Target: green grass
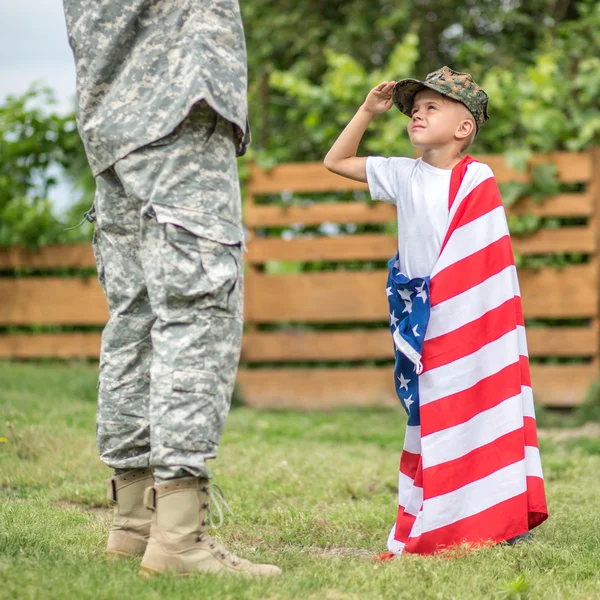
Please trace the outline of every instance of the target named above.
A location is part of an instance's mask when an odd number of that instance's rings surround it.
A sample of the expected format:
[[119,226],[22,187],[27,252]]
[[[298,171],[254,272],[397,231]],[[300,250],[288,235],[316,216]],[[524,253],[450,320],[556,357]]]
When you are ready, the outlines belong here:
[[551,518],[537,530],[536,542],[519,548],[487,548],[458,559],[405,556],[388,563],[373,564],[370,557],[385,550],[385,541],[395,515],[397,468],[405,421],[400,410],[346,410],[329,413],[267,412],[235,408],[228,421],[219,457],[211,466],[235,514],[215,535],[240,555],[255,560],[275,562],[286,571],[281,580],[245,580],[207,576],[184,578],[164,576],[147,582],[137,577],[137,560],[105,561],[102,551],[111,519],[105,503],[105,481],[110,472],[97,459],[94,438],[96,368],[86,365],[0,363],[0,599],[93,599],[124,598],[131,600],[207,598],[314,599],[336,600],[347,599],[595,599],[600,598],[600,444],[597,439],[579,438],[576,431],[562,439],[542,435],[541,446]]

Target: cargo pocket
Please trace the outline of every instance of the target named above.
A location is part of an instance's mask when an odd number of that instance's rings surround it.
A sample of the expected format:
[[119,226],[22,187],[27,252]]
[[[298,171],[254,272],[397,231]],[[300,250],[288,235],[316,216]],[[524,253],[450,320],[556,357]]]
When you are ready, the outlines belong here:
[[241,243],[227,244],[217,242],[198,236],[179,226],[167,222],[164,226],[166,245],[162,258],[164,262],[164,277],[167,311],[182,316],[186,313],[209,309],[228,310],[230,297],[238,282],[241,272]]
[[209,371],[193,369],[173,371],[171,403],[160,426],[164,435],[168,430],[169,439],[166,444],[175,449],[197,452],[213,452],[220,438],[223,426],[221,412],[217,409],[218,397],[218,380],[216,374]]

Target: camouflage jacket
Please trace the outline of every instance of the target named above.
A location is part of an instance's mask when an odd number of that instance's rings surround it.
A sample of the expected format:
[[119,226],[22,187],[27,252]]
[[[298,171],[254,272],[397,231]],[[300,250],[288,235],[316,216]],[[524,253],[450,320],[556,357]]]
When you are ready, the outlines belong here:
[[63,0],[70,45],[74,54],[77,78],[77,121],[91,167],[95,176],[132,151],[168,135],[183,121],[195,103],[203,99],[223,117],[234,124],[238,145],[238,154],[243,154],[248,141],[247,120],[247,66],[245,41],[238,0]]

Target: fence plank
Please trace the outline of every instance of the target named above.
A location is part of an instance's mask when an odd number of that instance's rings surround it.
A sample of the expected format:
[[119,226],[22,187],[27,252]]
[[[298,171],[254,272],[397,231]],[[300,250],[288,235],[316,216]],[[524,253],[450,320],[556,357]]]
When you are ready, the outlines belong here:
[[51,324],[74,325],[103,325],[108,319],[107,304],[96,277],[87,278],[42,278],[38,277],[28,278],[0,279],[0,325]]
[[[387,260],[397,252],[397,241],[395,237],[383,234],[362,234],[333,237],[302,238],[290,240],[278,238],[255,238],[249,245],[248,261],[253,264],[261,264],[272,260],[307,261]],[[566,227],[559,229],[546,229],[540,230],[529,236],[513,237],[513,248],[523,255],[568,252],[593,253],[595,249],[595,231],[588,227]]]
[[[301,361],[355,361],[392,358],[392,343],[388,329],[335,331],[303,331],[297,328],[287,331],[267,332],[246,332],[243,339],[242,352],[242,363]],[[99,357],[101,336],[99,332],[72,332],[68,333],[34,334],[25,333],[0,335],[0,358],[33,358],[42,357],[75,358],[79,357],[94,358]],[[530,327],[527,332],[529,355],[537,357],[591,357],[596,354],[598,327],[594,325],[589,327],[544,328]]]
[[[249,191],[251,195],[278,194],[285,191],[299,193],[322,192],[341,190],[367,190],[368,186],[364,183],[350,180],[331,173],[320,163],[292,163],[280,165],[266,171],[252,164]],[[558,177],[561,182],[584,182],[589,180],[592,172],[590,153],[558,153],[547,155],[537,155],[532,158],[530,165],[552,162],[558,167]],[[503,155],[482,155],[475,158],[491,167],[498,182],[516,181],[521,182],[530,180],[529,172],[516,171],[508,166]]]
[[101,334],[96,332],[88,333],[26,334],[12,334],[0,336],[0,358],[39,358],[43,357],[68,358],[98,358],[100,353]]
[[[383,291],[387,275],[386,270],[371,271],[306,273],[285,275],[267,275],[253,272],[247,279],[246,292],[246,319],[258,323],[291,322],[360,322],[385,320],[387,316],[387,302]],[[587,264],[567,267],[560,271],[548,268],[537,271],[521,270],[520,279],[525,315],[530,318],[565,318],[592,317],[596,315],[598,293],[596,287],[594,264]]]
[[[249,205],[245,207],[244,217],[246,225],[253,228],[268,227],[283,227],[301,223],[307,226],[319,225],[325,222],[344,224],[383,224],[396,220],[396,210],[394,205],[382,202],[371,204],[359,202],[336,202],[332,203],[316,203],[306,206]],[[509,214],[532,214],[537,216],[562,217],[589,216],[592,212],[592,200],[589,194],[562,194],[547,199],[541,205],[524,198],[508,211]]]
[[[267,332],[249,332],[244,335],[242,350],[242,362],[251,363],[285,361],[354,361],[393,358],[391,335],[387,329],[335,331],[304,331],[298,329],[289,331]],[[530,327],[526,330],[530,356],[543,357],[591,357],[596,355],[598,330],[596,326],[586,327],[547,328]]]
[[[280,408],[325,409],[353,406],[400,406],[395,394],[391,367],[374,368],[332,369],[283,369],[279,370],[239,369],[238,384],[244,402],[250,407],[275,409]],[[597,367],[593,365],[533,365],[531,369],[534,394],[537,403],[545,406],[568,407],[581,404],[589,387],[597,376]]]
[[0,250],[0,270],[4,270],[24,268],[39,269],[76,268],[95,268],[95,261],[91,244],[47,246],[34,251],[22,248],[12,248]]
[[593,198],[590,193],[564,193],[544,199],[542,203],[538,203],[529,198],[523,198],[507,210],[508,215],[513,214],[517,215],[530,214],[542,217],[589,217],[594,213]]

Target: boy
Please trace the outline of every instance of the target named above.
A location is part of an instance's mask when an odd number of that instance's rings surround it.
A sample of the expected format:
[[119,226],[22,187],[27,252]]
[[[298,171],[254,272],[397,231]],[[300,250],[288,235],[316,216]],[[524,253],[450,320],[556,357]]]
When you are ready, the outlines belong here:
[[[468,156],[460,158],[487,119],[487,96],[469,75],[443,67],[422,81],[410,79],[376,85],[328,153],[323,163],[332,172],[368,183],[372,198],[391,202],[397,205],[399,253],[390,262],[386,293],[390,306],[390,322],[396,359],[394,374],[396,391],[409,417],[400,466],[397,519],[388,538],[389,557],[404,551],[428,555],[457,544],[512,543],[532,535],[527,532],[548,518],[537,438],[521,300],[507,224],[499,192],[490,168]],[[422,151],[422,158],[356,157],[356,150],[371,119],[394,106],[409,117],[408,134],[413,145]]]

